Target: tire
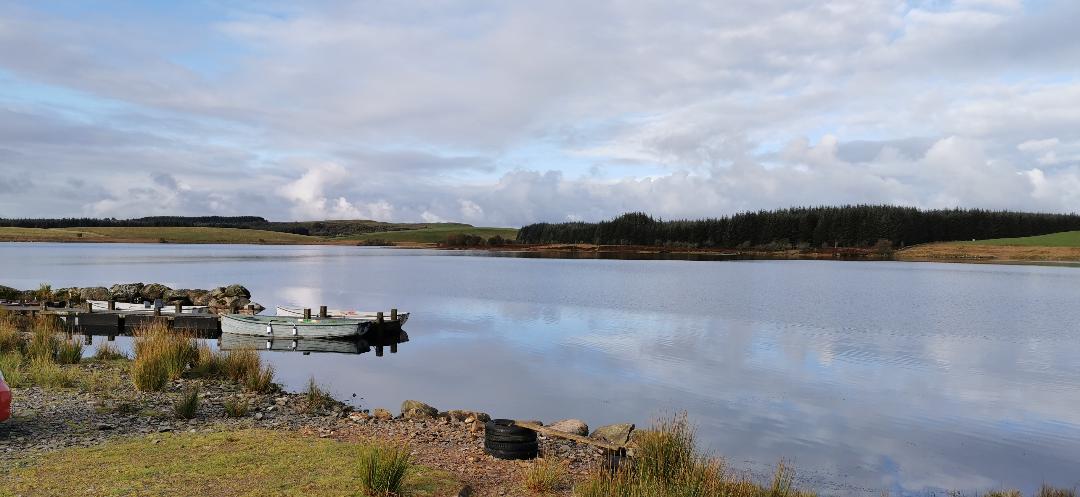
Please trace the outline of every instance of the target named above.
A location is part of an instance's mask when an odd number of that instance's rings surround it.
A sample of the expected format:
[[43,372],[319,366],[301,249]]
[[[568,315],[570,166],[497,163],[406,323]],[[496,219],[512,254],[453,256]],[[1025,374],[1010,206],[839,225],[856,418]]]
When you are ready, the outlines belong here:
[[515,425],[513,420],[505,419],[494,419],[485,423],[485,434],[504,436],[531,436],[535,437],[535,432]]
[[485,449],[503,452],[536,452],[539,446],[536,441],[531,442],[519,443],[499,442],[487,440],[485,442]]
[[505,443],[513,443],[517,444],[526,443],[534,443],[537,441],[537,437],[535,433],[531,433],[526,435],[509,435],[487,434],[485,436],[485,441]]
[[517,460],[532,459],[536,458],[538,454],[538,450],[528,451],[501,451],[484,448],[486,453],[498,459],[511,460]]

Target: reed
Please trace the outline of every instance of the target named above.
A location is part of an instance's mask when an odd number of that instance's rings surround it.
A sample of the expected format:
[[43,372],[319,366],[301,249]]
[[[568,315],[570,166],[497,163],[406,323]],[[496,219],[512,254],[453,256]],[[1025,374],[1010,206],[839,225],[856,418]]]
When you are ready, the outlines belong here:
[[72,339],[67,339],[59,341],[56,352],[55,359],[58,364],[77,364],[82,360],[83,346],[78,340]]
[[308,387],[305,393],[305,407],[308,412],[312,412],[322,410],[328,408],[333,404],[334,400],[330,394],[318,385],[314,377],[310,377]]
[[194,385],[183,392],[180,397],[174,405],[173,409],[175,416],[179,419],[191,419],[195,417],[199,402],[199,385]]
[[119,347],[113,342],[105,342],[99,344],[94,354],[94,359],[102,361],[118,360],[127,359],[127,355],[121,351]]
[[265,366],[246,378],[243,383],[245,388],[249,391],[259,393],[268,393],[274,390],[276,385],[273,383],[274,369],[272,366]]
[[221,372],[229,379],[241,383],[245,383],[247,379],[258,374],[261,364],[261,360],[257,351],[246,349],[240,350],[231,350],[225,355],[220,367]]
[[562,488],[566,481],[568,474],[568,464],[564,461],[554,458],[546,458],[536,459],[526,470],[523,475],[523,485],[529,491],[535,493],[549,493],[554,492]]
[[370,497],[384,497],[399,496],[403,494],[405,482],[413,471],[413,463],[411,459],[409,446],[384,443],[375,443],[361,449],[357,463],[357,475],[362,491]]
[[191,335],[175,331],[170,331],[164,323],[151,323],[135,329],[134,347],[135,357],[132,367],[132,374],[136,387],[142,390],[160,390],[168,381],[178,379],[190,365],[198,359],[198,352],[196,341]]
[[211,349],[210,346],[204,343],[200,343],[197,348],[197,358],[195,363],[192,368],[192,372],[197,376],[206,377],[218,377],[223,374],[225,362],[225,353]]
[[47,359],[51,361],[55,359],[58,350],[60,346],[60,340],[57,335],[62,331],[59,321],[55,316],[50,316],[38,315],[31,324],[31,335],[29,344],[27,346],[27,355],[31,358],[36,358]]
[[0,352],[0,371],[2,371],[6,382],[11,388],[19,388],[27,386],[27,379],[25,374],[22,354],[17,350],[10,350],[12,351]]

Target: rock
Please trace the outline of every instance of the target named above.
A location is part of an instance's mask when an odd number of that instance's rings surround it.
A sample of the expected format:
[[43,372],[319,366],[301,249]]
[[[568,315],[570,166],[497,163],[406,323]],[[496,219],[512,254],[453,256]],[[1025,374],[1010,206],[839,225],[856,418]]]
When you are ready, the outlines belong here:
[[110,299],[120,302],[136,302],[141,301],[141,291],[143,287],[143,283],[129,283],[125,284],[116,284],[109,288]]
[[81,300],[109,300],[110,296],[110,290],[104,287],[87,287],[79,289],[79,296]]
[[548,426],[550,428],[558,431],[585,436],[589,435],[589,428],[587,424],[580,420],[574,419],[567,419],[555,422]]
[[162,300],[169,304],[174,304],[178,303],[186,306],[195,305],[189,295],[190,290],[169,290],[164,293]]
[[484,423],[478,420],[474,420],[472,424],[468,426],[471,433],[480,433],[484,431]]
[[407,400],[402,403],[401,410],[401,416],[406,419],[419,419],[436,417],[439,413],[438,409],[419,401],[411,400]]
[[143,287],[140,292],[141,297],[147,301],[151,301],[152,302],[157,299],[164,299],[166,293],[172,290],[172,289],[164,285],[157,283],[152,283]]
[[178,292],[185,292],[192,303],[192,305],[197,305],[201,306],[208,305],[210,298],[210,291],[196,289],[194,290],[178,290]]
[[381,408],[375,408],[372,414],[373,417],[380,420],[389,420],[393,419],[393,414],[389,410]]
[[491,420],[491,416],[486,413],[476,411],[458,410],[451,410],[439,415],[445,414],[445,417],[455,421],[470,423],[474,420],[479,420],[485,423]]
[[237,297],[245,299],[250,299],[251,296],[250,291],[243,286],[238,284],[234,284],[223,288],[223,294],[228,297]]
[[264,418],[264,414],[261,412],[257,412],[256,414],[255,412],[254,418],[257,420],[261,420]]
[[98,423],[97,425],[97,429],[100,430],[112,430],[116,428],[116,426],[108,423]]
[[82,300],[80,296],[80,289],[76,287],[70,287],[68,288],[62,288],[54,291],[53,296],[57,299],[70,302],[76,302]]
[[590,437],[608,442],[617,445],[621,446],[626,444],[636,426],[631,423],[619,423],[600,427],[593,431]]

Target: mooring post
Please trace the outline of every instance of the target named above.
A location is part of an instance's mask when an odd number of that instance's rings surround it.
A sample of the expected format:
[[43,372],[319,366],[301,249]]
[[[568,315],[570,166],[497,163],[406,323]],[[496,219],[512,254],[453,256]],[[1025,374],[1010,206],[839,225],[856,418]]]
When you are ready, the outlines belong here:
[[390,350],[391,354],[396,354],[398,350],[398,346],[397,342],[395,342],[390,344]]
[[93,311],[93,306],[91,302],[86,302],[86,309],[87,313],[92,313]]
[[327,306],[323,305],[321,305],[319,309],[319,317],[322,318],[327,318],[328,316]]
[[49,304],[45,301],[42,301],[40,304],[40,310],[44,311],[45,310],[47,309],[48,305]]
[[376,356],[379,357],[383,357],[384,353],[384,347],[381,345],[377,345],[376,348]]
[[92,335],[88,333],[84,336],[84,344],[88,346],[93,344],[93,342]]
[[303,319],[306,320],[310,320],[311,318],[311,309],[309,308],[304,308],[303,311]]
[[390,321],[397,321],[398,319],[398,311],[396,308],[392,308],[390,312]]
[[182,312],[182,307],[183,307],[181,302],[176,302],[174,305],[174,313],[179,316]]
[[115,300],[110,299],[107,303],[107,309],[111,311],[115,311],[115,304],[116,304]]
[[155,317],[160,316],[161,316],[161,308],[155,306],[153,310],[153,314]]

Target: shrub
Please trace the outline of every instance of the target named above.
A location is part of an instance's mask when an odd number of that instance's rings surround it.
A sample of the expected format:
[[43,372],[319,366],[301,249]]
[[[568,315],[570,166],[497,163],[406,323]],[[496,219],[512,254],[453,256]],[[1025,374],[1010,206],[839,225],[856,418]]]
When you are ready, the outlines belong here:
[[545,458],[535,460],[532,465],[527,468],[523,476],[523,482],[526,489],[535,493],[548,493],[556,491],[564,484],[567,476],[568,466],[566,462],[553,458]]
[[168,381],[177,379],[198,357],[198,351],[195,339],[187,334],[169,330],[165,324],[157,322],[137,328],[134,333],[135,337],[134,344],[135,359],[132,365],[132,372],[136,387],[142,390],[160,390]]
[[127,355],[121,351],[119,347],[113,342],[106,342],[99,344],[94,355],[95,359],[103,361],[123,359],[128,359]]
[[358,460],[358,477],[363,493],[373,497],[385,497],[401,495],[405,482],[412,470],[412,464],[409,445],[376,443],[361,449]]
[[235,418],[243,417],[248,414],[250,407],[248,402],[244,397],[236,396],[226,400],[224,403],[225,416]]
[[305,407],[310,412],[326,409],[333,404],[334,400],[331,395],[320,387],[316,382],[315,377],[309,378],[309,384],[305,394]]
[[258,374],[260,367],[261,361],[257,351],[248,349],[232,350],[225,355],[223,362],[220,365],[220,369],[228,379],[238,382],[243,383],[249,378]]
[[74,339],[67,339],[59,342],[58,344],[55,358],[57,363],[62,364],[76,364],[81,361],[83,349],[83,345],[78,341]]
[[247,377],[244,381],[244,387],[249,391],[259,393],[267,393],[272,391],[275,386],[273,382],[274,370],[272,366],[267,366],[260,369],[254,374]]
[[180,419],[191,419],[195,417],[199,402],[199,389],[198,385],[194,385],[183,392],[178,400],[174,405],[173,411],[176,417]]
[[218,377],[223,375],[225,360],[225,354],[221,352],[211,349],[209,345],[202,343],[197,346],[197,358],[191,371],[197,376],[208,377]]

